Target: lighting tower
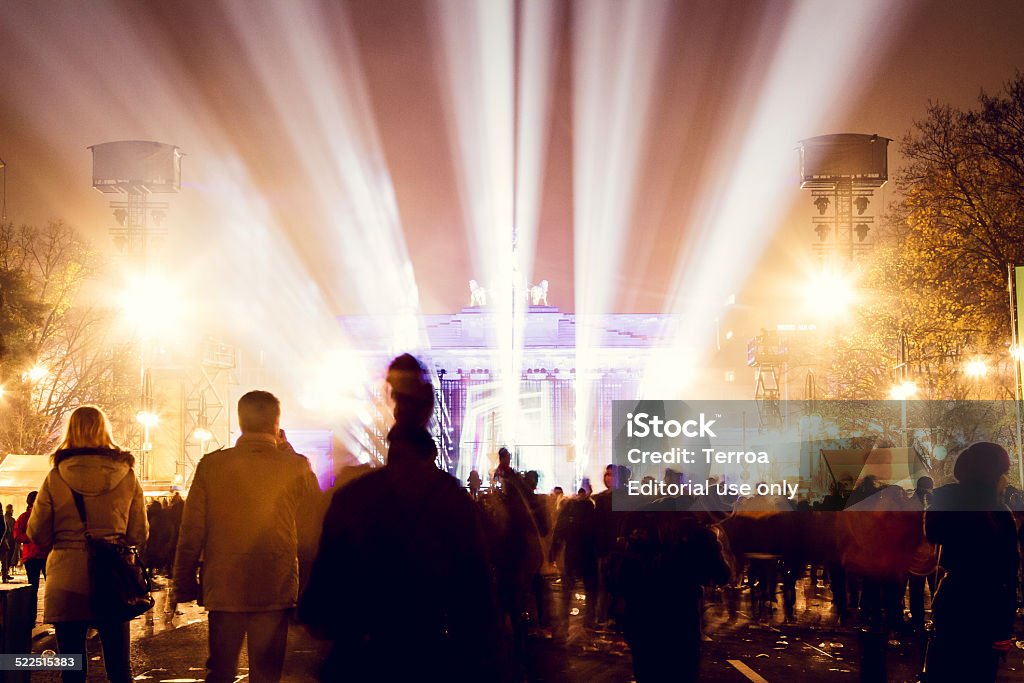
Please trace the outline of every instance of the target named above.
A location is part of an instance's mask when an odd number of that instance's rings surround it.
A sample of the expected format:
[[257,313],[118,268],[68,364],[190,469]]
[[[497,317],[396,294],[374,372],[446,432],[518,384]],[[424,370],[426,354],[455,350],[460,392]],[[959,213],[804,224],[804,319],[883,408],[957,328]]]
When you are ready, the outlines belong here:
[[844,133],[819,136],[800,141],[801,189],[810,189],[816,213],[812,219],[816,238],[812,244],[824,261],[835,265],[853,261],[858,254],[868,251],[872,245],[869,234],[875,219],[867,212],[874,190],[883,186],[887,181],[887,146],[890,140],[876,135]]
[[[826,314],[842,314],[851,297],[858,256],[867,253],[874,246],[870,234],[875,221],[869,209],[875,191],[888,181],[887,149],[890,139],[874,134],[841,133],[813,137],[799,142],[801,188],[810,190],[814,210],[812,219],[813,231],[812,247],[819,257],[820,267],[813,284],[817,306]],[[762,402],[761,377],[771,365],[771,358],[759,365],[758,402]],[[811,401],[814,388],[813,374],[809,372],[805,388],[808,393],[805,399]],[[785,355],[775,360],[785,368],[788,361],[788,348]]]
[[[167,234],[162,225],[168,206],[167,202],[150,202],[150,195],[176,193],[180,191],[182,153],[177,146],[153,141],[117,141],[90,146],[93,158],[93,188],[105,194],[117,195],[122,198],[109,203],[118,224],[110,229],[115,243],[127,260],[145,266],[150,259],[150,247],[154,237]],[[149,438],[149,430],[157,423],[153,408],[152,382],[146,361],[145,342],[140,341],[140,400],[137,418],[143,429],[141,434],[133,433],[129,443],[140,455],[140,473],[143,480],[149,479],[149,457],[152,447]]]
[[124,198],[109,202],[118,226],[111,228],[115,243],[123,253],[131,259],[144,263],[148,260],[150,243],[154,237],[165,235],[167,230],[162,225],[168,207],[168,203],[150,201],[150,195],[180,192],[182,151],[176,146],[152,141],[119,141],[100,144],[89,147],[93,154],[93,187],[102,193],[118,195]]

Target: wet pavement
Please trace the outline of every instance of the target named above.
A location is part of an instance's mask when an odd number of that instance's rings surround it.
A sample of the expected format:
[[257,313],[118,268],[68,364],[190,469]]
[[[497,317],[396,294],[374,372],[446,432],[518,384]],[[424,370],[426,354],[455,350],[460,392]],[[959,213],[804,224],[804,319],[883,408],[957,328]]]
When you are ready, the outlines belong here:
[[[731,618],[723,591],[714,593],[705,608],[706,639],[703,645],[701,681],[728,683],[816,681],[860,681],[861,658],[867,650],[883,656],[888,681],[916,681],[924,644],[913,632],[893,633],[872,641],[857,625],[839,626],[831,613],[828,591],[804,579],[798,586],[795,622],[785,624],[781,609],[767,609],[760,619],[751,618],[749,592],[740,591],[737,615]],[[205,611],[191,604],[176,614],[167,614],[164,584],[159,581],[156,609],[132,622],[132,661],[137,680],[158,683],[186,683],[203,680],[207,630]],[[628,647],[613,631],[588,632],[582,627],[583,595],[575,597],[568,636],[564,643],[539,633],[529,639],[526,668],[531,681],[565,683],[628,683],[633,680]],[[290,631],[284,681],[313,681],[326,649],[297,624]],[[1024,651],[1014,648],[1000,673],[1000,681],[1024,682]],[[104,681],[98,638],[89,640],[90,681]],[[47,628],[37,630],[34,651],[55,646]],[[59,681],[57,672],[33,673],[32,683]],[[243,648],[238,681],[248,680]]]

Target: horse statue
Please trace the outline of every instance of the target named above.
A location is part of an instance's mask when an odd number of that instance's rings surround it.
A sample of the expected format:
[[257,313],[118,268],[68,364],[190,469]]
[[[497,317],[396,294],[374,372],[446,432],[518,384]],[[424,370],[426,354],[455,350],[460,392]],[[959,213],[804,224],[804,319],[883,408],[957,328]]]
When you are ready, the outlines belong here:
[[469,281],[470,295],[470,307],[481,307],[487,305],[487,293],[485,288],[479,285],[475,279]]
[[548,301],[547,297],[548,289],[548,281],[544,278],[539,284],[531,286],[529,289],[529,293],[531,305],[536,306],[548,306]]

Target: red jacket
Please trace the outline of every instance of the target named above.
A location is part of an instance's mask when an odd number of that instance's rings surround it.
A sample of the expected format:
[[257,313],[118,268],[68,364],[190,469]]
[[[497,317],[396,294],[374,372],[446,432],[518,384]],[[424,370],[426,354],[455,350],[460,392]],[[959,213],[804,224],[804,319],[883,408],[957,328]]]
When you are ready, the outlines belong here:
[[31,541],[26,532],[29,518],[31,513],[31,507],[25,512],[19,516],[15,523],[14,536],[15,540],[22,543],[21,554],[22,561],[37,559],[45,559],[46,555],[45,551]]

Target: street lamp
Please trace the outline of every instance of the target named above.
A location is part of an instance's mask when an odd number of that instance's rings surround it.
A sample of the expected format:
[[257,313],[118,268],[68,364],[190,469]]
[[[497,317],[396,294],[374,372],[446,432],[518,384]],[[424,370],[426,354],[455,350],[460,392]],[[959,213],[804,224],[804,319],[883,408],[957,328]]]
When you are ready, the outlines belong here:
[[988,367],[985,361],[979,358],[976,358],[966,363],[964,370],[967,376],[973,379],[980,379],[986,376],[988,371]]
[[208,443],[212,440],[214,435],[210,430],[202,426],[198,426],[193,430],[191,435],[195,440],[199,442],[200,450],[200,454],[205,454]]
[[905,401],[917,393],[918,389],[916,383],[908,380],[898,385],[894,385],[890,390],[890,397],[895,400]]
[[192,434],[193,438],[202,443],[206,442],[212,439],[213,435],[211,431],[202,427],[198,427],[193,430]]
[[24,373],[23,378],[34,384],[39,382],[46,377],[49,373],[48,369],[40,364],[36,364]]
[[901,421],[902,447],[908,447],[907,422],[907,400],[917,393],[918,389],[917,385],[913,381],[905,380],[901,384],[893,386],[890,391],[890,397],[901,402]]
[[147,411],[139,411],[136,416],[136,421],[144,427],[144,435],[142,449],[145,453],[152,450],[152,444],[150,441],[150,429],[158,424],[159,420],[158,416],[154,413]]

